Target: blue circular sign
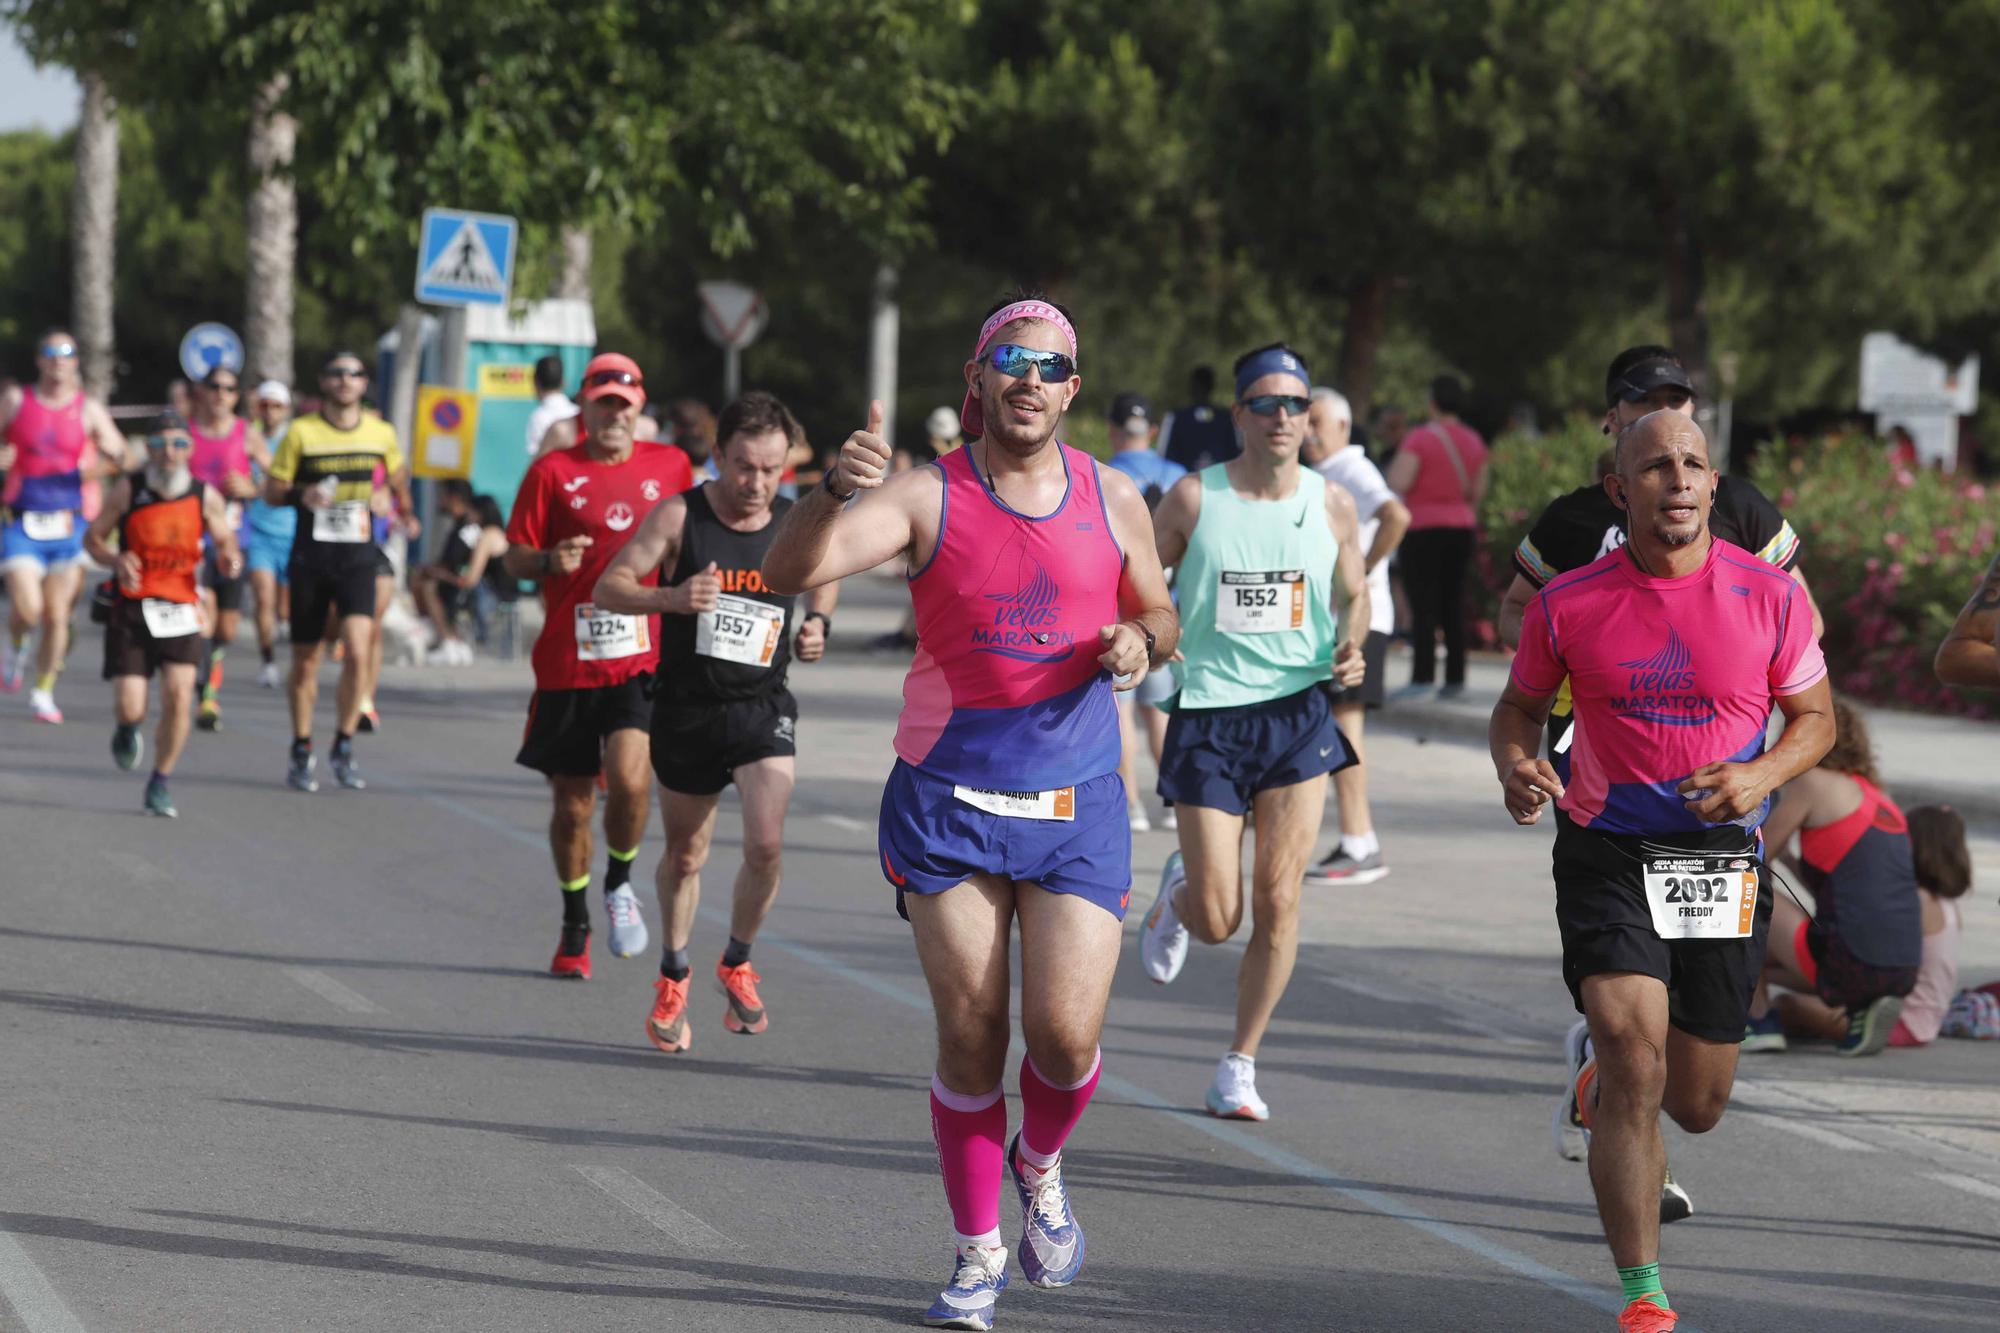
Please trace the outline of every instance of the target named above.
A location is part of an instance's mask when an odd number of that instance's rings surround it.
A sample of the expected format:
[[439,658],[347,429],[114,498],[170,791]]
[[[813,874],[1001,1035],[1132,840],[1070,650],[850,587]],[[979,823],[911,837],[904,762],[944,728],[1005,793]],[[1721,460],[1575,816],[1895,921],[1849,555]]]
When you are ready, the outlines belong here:
[[459,405],[454,401],[447,399],[436,402],[433,406],[431,415],[433,422],[438,428],[448,431],[455,429],[460,423],[462,415]]
[[201,381],[218,368],[241,374],[244,358],[244,349],[240,337],[228,326],[215,322],[205,322],[196,325],[185,333],[179,348],[179,362],[184,375],[191,381]]

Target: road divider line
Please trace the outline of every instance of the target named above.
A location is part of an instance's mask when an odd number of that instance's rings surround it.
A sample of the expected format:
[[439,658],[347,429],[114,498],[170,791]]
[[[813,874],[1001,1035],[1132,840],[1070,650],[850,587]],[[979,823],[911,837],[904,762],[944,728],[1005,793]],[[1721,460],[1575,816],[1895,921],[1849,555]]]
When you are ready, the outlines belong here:
[[1449,1027],[1465,1032],[1486,1037],[1504,1044],[1523,1047],[1538,1047],[1545,1044],[1480,1021],[1446,1014],[1439,1020]]
[[10,1308],[28,1333],[84,1333],[83,1327],[39,1268],[16,1239],[9,1233],[0,1230],[0,1301]]
[[[1238,1125],[1186,1114],[1187,1108],[1107,1072],[1099,1085],[1145,1108],[1171,1115],[1173,1122],[1218,1140],[1223,1146],[1262,1161],[1306,1183],[1321,1186],[1342,1197],[1607,1314],[1616,1315],[1623,1307],[1614,1290],[1575,1278],[1477,1234],[1473,1229],[1435,1219],[1386,1193],[1344,1183],[1331,1172],[1302,1157],[1244,1134]],[[910,989],[864,972],[822,951],[764,929],[758,942],[925,1016],[933,1013],[928,998]],[[390,778],[381,784],[417,797],[521,843],[543,849],[546,841],[454,800]],[[672,1229],[648,1215],[592,1172],[606,1173],[606,1179],[622,1178],[667,1205],[673,1215],[700,1222],[627,1173],[611,1168],[576,1166],[577,1172],[669,1233]],[[1322,977],[1328,983],[1394,1003],[1409,1003],[1406,998],[1371,989],[1359,991],[1360,984]],[[1704,1333],[1684,1319],[1676,1333]],[[711,909],[701,908],[701,917],[712,918]]]
[[730,1242],[713,1228],[640,1179],[621,1168],[597,1165],[573,1164],[572,1168],[586,1180],[683,1246],[707,1252],[722,1253],[730,1249]]
[[1744,1108],[1752,1119],[1770,1124],[1786,1132],[1840,1151],[1870,1153],[1880,1151],[1875,1144],[1813,1124],[1774,1110],[1757,1107],[1753,1104]]
[[864,821],[848,816],[836,814],[822,814],[818,818],[831,825],[849,832],[864,833],[871,831],[871,826]]
[[1948,1186],[1991,1201],[2000,1201],[2000,1186],[1977,1178],[1954,1173],[1930,1173],[1930,1178]]
[[1390,1004],[1403,1005],[1414,1003],[1413,997],[1395,990],[1345,978],[1321,976],[1320,980],[1326,984],[1362,997]]
[[288,966],[282,969],[285,975],[302,987],[339,1008],[353,1014],[378,1014],[384,1012],[380,1006],[324,972],[303,966]]

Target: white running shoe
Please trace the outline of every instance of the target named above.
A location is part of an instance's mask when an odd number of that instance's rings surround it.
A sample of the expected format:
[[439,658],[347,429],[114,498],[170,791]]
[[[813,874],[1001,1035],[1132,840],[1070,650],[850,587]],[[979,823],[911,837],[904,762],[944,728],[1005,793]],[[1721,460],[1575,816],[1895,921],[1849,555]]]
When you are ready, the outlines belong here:
[[272,690],[279,688],[281,681],[280,667],[274,661],[265,663],[260,667],[257,678],[257,684],[261,689]]
[[1587,1020],[1579,1019],[1568,1029],[1563,1042],[1565,1073],[1563,1090],[1552,1118],[1551,1129],[1556,1152],[1565,1160],[1584,1161],[1588,1151],[1588,1136],[1582,1125],[1576,1098],[1576,1082],[1585,1060],[1589,1032]]
[[1176,809],[1169,805],[1164,811],[1160,827],[1166,831],[1178,831],[1178,819]]
[[33,689],[30,696],[30,704],[33,715],[37,721],[50,724],[61,724],[65,718],[53,699],[52,690]]
[[1140,954],[1143,968],[1150,979],[1160,984],[1172,983],[1182,969],[1189,949],[1189,933],[1178,918],[1172,905],[1173,892],[1185,882],[1182,855],[1177,851],[1171,854],[1162,870],[1156,898],[1143,921],[1140,939]]
[[606,897],[606,907],[610,922],[610,950],[615,957],[625,958],[639,954],[646,949],[649,941],[648,929],[641,913],[638,901],[629,886],[622,886]]
[[1131,832],[1141,833],[1151,831],[1153,825],[1143,804],[1128,805],[1128,821]]
[[1215,1078],[1206,1098],[1206,1108],[1215,1117],[1265,1121],[1269,1119],[1269,1108],[1256,1092],[1254,1060],[1231,1051],[1219,1062]]

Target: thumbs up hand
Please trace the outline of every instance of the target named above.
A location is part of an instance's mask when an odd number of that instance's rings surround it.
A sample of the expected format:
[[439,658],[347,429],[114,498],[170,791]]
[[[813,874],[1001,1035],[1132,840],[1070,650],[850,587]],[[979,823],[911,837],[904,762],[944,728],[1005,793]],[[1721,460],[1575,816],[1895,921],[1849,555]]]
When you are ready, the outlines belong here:
[[866,428],[855,432],[844,442],[836,462],[830,488],[837,498],[846,499],[863,490],[872,489],[882,485],[891,462],[892,450],[881,434],[885,414],[881,401],[872,400]]
[[717,574],[718,566],[712,560],[704,570],[690,577],[677,588],[682,605],[677,610],[682,614],[691,614],[714,609],[721,591],[721,582]]

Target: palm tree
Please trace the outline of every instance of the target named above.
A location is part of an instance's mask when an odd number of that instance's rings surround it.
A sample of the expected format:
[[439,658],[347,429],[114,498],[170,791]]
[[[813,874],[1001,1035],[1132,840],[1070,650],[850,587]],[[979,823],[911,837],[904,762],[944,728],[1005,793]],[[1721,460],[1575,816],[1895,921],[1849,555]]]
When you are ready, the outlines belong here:
[[246,350],[245,379],[253,382],[274,379],[292,384],[294,355],[294,282],[298,219],[296,186],[291,173],[299,123],[279,106],[289,85],[289,76],[281,71],[264,85],[254,103],[248,137],[248,154],[252,183],[246,214],[247,258],[245,333]]
[[115,248],[119,150],[115,103],[101,74],[79,69],[83,97],[77,136],[71,226],[73,255],[72,318],[81,356],[85,392],[101,401],[108,400],[116,378],[114,310]]

